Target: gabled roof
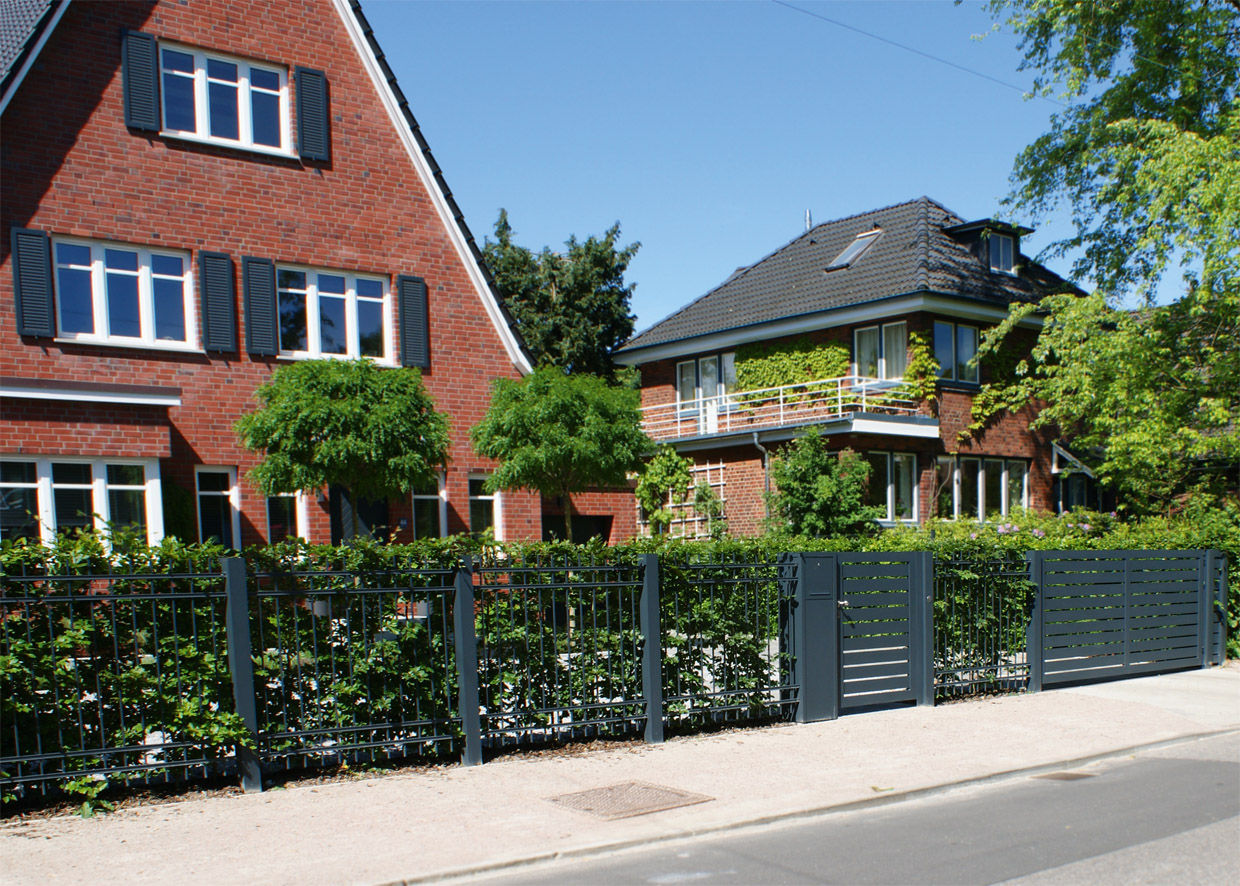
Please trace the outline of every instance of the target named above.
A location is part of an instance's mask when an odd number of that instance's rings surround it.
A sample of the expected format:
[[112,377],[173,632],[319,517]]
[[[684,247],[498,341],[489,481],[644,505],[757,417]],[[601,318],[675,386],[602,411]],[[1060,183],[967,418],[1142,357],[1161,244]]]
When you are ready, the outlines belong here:
[[[925,293],[959,296],[1004,307],[1014,301],[1034,301],[1053,289],[1074,288],[1046,268],[1022,257],[1019,275],[993,272],[974,255],[967,242],[968,226],[960,216],[928,197],[921,198],[820,224],[752,265],[735,271],[725,282],[628,341],[619,351],[623,352],[828,311],[906,294]],[[826,270],[859,235],[877,228],[882,234],[849,266]],[[982,227],[1019,233],[1027,230],[994,223]],[[955,238],[944,229],[962,226]]]
[[[532,367],[532,359],[509,312],[499,296],[477,244],[456,202],[362,10],[360,0],[330,0],[340,13],[360,55],[368,69],[418,172],[422,177],[445,225],[457,246],[495,327],[518,370],[528,372]],[[68,5],[70,0],[4,0],[0,5],[0,113],[4,108]]]

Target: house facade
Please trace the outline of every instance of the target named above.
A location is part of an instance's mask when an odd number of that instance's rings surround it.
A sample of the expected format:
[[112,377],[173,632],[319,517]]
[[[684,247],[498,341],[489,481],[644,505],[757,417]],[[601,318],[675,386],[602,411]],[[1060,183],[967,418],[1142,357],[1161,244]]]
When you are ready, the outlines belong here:
[[[537,538],[541,504],[536,494],[487,494],[482,485],[493,465],[470,450],[467,432],[486,411],[492,379],[525,374],[530,362],[481,265],[478,250],[357,2],[346,0],[271,0],[213,3],[16,1],[2,23],[0,250],[0,537],[44,537],[75,526],[134,525],[153,542],[168,534],[241,546],[298,535],[313,541],[339,540],[351,527],[354,507],[373,534],[402,538],[491,529],[501,538]],[[282,364],[319,359],[366,358],[385,366],[415,366],[451,428],[450,460],[438,483],[399,503],[353,502],[339,489],[266,499],[245,477],[257,458],[240,446],[232,425],[254,406],[253,392]]]
[[[972,422],[972,404],[981,384],[1013,363],[973,361],[982,332],[1007,316],[1010,305],[1074,287],[1020,253],[1021,238],[1032,231],[990,219],[968,222],[934,200],[924,198],[819,224],[626,343],[617,360],[640,369],[644,425],[654,441],[668,444],[693,461],[694,481],[710,485],[731,534],[757,534],[764,526],[771,460],[786,443],[816,427],[834,449],[852,449],[871,462],[870,500],[884,515],[883,523],[922,522],[934,515],[954,519],[999,519],[1021,507],[1052,510],[1057,500],[1057,473],[1072,466],[1057,456],[1050,430],[1030,430],[1036,405],[996,419],[979,434],[961,436]],[[701,536],[709,522],[686,503],[671,532]],[[1038,323],[1035,317],[1013,337],[1016,350],[1033,343]]]

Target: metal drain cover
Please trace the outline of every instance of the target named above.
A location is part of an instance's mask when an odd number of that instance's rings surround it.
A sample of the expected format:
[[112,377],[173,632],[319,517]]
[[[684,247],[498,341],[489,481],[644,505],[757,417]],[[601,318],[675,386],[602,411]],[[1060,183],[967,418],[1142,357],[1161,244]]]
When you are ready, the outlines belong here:
[[1070,781],[1094,777],[1094,773],[1090,773],[1069,771],[1059,771],[1032,776],[1036,778],[1051,780]]
[[634,781],[551,797],[551,802],[607,820],[637,816],[710,801],[712,797],[672,788]]

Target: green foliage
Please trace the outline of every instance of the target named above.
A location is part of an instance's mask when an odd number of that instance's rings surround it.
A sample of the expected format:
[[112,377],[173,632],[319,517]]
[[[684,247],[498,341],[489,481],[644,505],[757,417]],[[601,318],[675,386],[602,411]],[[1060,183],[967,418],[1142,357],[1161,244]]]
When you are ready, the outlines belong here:
[[777,491],[771,495],[769,504],[775,529],[793,534],[826,538],[870,531],[883,514],[879,509],[865,503],[870,465],[852,450],[846,449],[837,453],[830,451],[828,441],[815,428],[785,447],[771,468],[771,477]]
[[161,479],[161,495],[163,504],[164,534],[191,541],[197,537],[197,517],[193,492],[167,477]]
[[494,383],[491,403],[482,421],[470,431],[473,445],[478,454],[500,461],[488,480],[489,489],[531,489],[548,496],[562,496],[564,501],[566,538],[571,538],[571,493],[597,487],[623,486],[629,473],[640,469],[643,456],[654,446],[641,428],[638,390],[609,384],[601,378],[586,374],[567,375],[557,367],[543,367],[520,381],[501,379]]
[[335,483],[346,487],[358,498],[386,499],[410,493],[415,486],[433,482],[438,468],[446,462],[449,439],[447,418],[437,413],[416,369],[379,367],[371,361],[310,360],[276,368],[271,380],[255,391],[261,408],[241,418],[235,425],[243,446],[265,456],[249,475],[266,495],[317,489]]
[[1062,97],[1068,105],[1052,117],[1050,128],[1018,155],[1013,176],[1016,188],[1008,201],[1039,216],[1069,205],[1078,232],[1053,247],[1052,254],[1083,251],[1074,273],[1092,277],[1104,291],[1117,292],[1132,287],[1151,293],[1177,249],[1187,267],[1202,266],[1206,286],[1226,267],[1235,276],[1240,195],[1237,189],[1237,97],[1240,86],[1240,5],[1222,0],[1188,3],[1111,0],[1105,3],[1080,3],[1075,0],[991,0],[991,13],[1021,39],[1022,68],[1035,71],[1035,93]]
[[808,338],[801,338],[791,342],[753,343],[740,346],[736,352],[736,368],[737,388],[741,391],[772,388],[844,376],[849,374],[850,358],[848,348],[838,344],[819,344]]
[[937,394],[937,387],[940,366],[925,336],[921,333],[911,332],[908,337],[908,360],[902,384],[897,388],[898,395],[917,401],[935,401]]
[[582,242],[570,236],[562,254],[545,247],[538,255],[512,241],[513,232],[505,210],[501,210],[495,226],[495,240],[486,239],[482,252],[499,293],[516,322],[517,328],[537,363],[559,367],[568,373],[590,373],[611,378],[615,368],[610,353],[632,335],[635,317],[629,309],[634,284],[624,284],[624,273],[640,246],[639,242],[618,248],[619,222],[607,230],[601,238],[591,236]]
[[694,513],[700,518],[706,520],[709,536],[713,539],[718,539],[727,535],[727,524],[724,515],[724,506],[723,502],[710,484],[704,480],[698,482],[694,488],[693,507]]
[[665,534],[674,516],[672,506],[683,501],[692,481],[691,469],[692,463],[689,459],[679,455],[671,445],[663,445],[646,464],[636,485],[635,495],[655,535]]

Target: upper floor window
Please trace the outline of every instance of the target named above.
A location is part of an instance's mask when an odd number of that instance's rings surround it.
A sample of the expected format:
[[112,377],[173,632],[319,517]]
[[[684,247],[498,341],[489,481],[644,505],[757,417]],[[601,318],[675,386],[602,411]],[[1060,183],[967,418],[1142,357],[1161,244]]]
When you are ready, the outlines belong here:
[[854,375],[861,377],[899,380],[903,378],[907,367],[907,323],[900,322],[858,329],[854,331]]
[[271,153],[289,154],[290,122],[287,72],[283,69],[181,47],[162,45],[159,50],[164,133],[181,137]]
[[187,348],[195,346],[191,290],[190,258],[188,254],[89,241],[56,240],[55,247],[55,279],[58,332],[63,338],[151,347]]
[[979,381],[979,370],[977,364],[972,362],[977,353],[978,339],[978,327],[942,321],[934,321],[934,341],[935,357],[939,364],[939,377],[975,383]]
[[725,397],[736,388],[735,353],[730,352],[679,362],[676,366],[676,387],[677,403],[685,410],[697,409],[706,402]]
[[992,270],[1008,273],[1014,273],[1014,240],[1010,235],[991,233],[988,238],[989,244],[989,254],[990,266]]
[[385,279],[357,275],[279,266],[277,270],[277,293],[279,320],[279,350],[282,355],[313,357],[374,358],[390,362],[393,353],[388,288]]

